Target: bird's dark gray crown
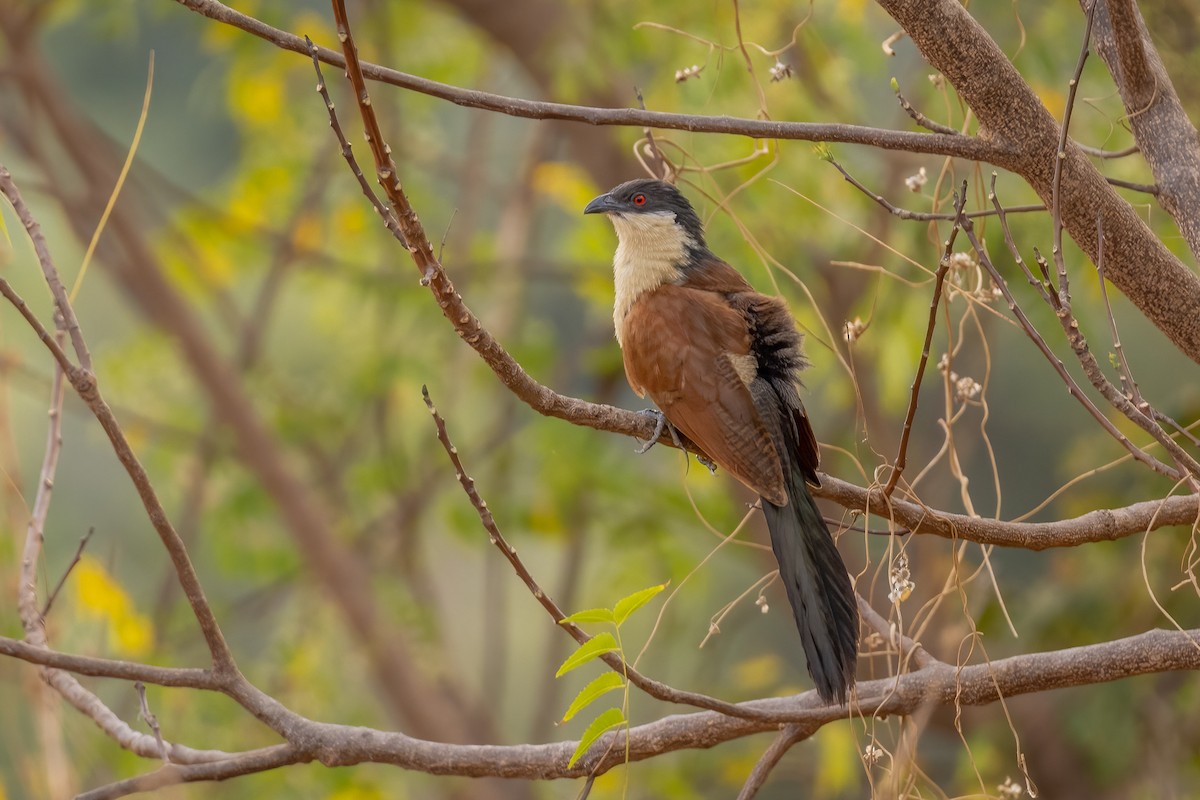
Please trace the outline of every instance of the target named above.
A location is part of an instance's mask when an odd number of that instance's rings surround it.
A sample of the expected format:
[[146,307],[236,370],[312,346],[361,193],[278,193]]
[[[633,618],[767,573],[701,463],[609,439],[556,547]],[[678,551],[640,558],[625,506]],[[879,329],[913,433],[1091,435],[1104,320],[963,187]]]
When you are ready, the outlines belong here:
[[[633,214],[674,213],[677,224],[685,230],[695,241],[699,249],[704,250],[706,246],[701,220],[687,199],[675,186],[660,180],[644,178],[632,180],[621,184],[608,191],[608,196],[621,207],[621,213]],[[643,204],[637,205],[633,199],[641,194],[646,198]]]

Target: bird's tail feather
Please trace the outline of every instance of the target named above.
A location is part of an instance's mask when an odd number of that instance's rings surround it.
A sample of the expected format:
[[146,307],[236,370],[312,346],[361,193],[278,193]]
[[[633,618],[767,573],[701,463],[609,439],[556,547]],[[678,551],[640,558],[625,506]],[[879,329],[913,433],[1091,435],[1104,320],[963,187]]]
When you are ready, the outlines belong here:
[[829,531],[799,471],[791,470],[788,482],[789,504],[779,507],[763,499],[762,503],[780,573],[802,641],[809,672],[821,697],[827,702],[845,703],[847,691],[854,683],[858,636],[858,615],[856,599],[844,563]]

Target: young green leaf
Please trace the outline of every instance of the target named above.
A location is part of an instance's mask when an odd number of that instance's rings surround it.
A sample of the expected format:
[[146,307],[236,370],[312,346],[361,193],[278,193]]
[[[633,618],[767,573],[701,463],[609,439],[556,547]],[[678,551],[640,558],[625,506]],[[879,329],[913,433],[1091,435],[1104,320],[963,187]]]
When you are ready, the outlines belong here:
[[563,662],[556,673],[556,677],[560,677],[566,673],[602,654],[614,651],[619,649],[616,641],[612,634],[606,631],[594,636],[583,644]]
[[667,584],[663,583],[634,593],[618,601],[614,607],[614,623],[619,626],[635,611],[644,605],[651,599],[666,588]]
[[561,722],[568,721],[602,695],[612,690],[621,688],[625,685],[622,676],[615,672],[608,671],[602,674],[588,684],[580,691],[563,716]]
[[612,609],[602,608],[582,610],[565,617],[559,624],[570,623],[612,623],[614,620],[614,615]]
[[590,723],[582,736],[576,749],[568,763],[568,767],[572,767],[576,762],[601,735],[610,730],[626,723],[623,713],[619,708],[614,707],[607,710]]

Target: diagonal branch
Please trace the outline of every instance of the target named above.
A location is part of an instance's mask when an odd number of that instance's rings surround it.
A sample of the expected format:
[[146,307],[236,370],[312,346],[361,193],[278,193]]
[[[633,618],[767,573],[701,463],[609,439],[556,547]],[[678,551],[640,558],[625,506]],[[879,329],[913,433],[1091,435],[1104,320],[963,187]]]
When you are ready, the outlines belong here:
[[81,367],[86,370],[92,370],[91,356],[83,337],[81,328],[64,286],[56,270],[40,226],[25,203],[8,169],[0,164],[0,192],[9,200],[32,242],[45,279],[54,299],[56,311],[63,321],[63,327],[69,335]]
[[[559,605],[542,589],[499,529],[490,509],[476,489],[474,479],[467,475],[458,451],[449,438],[444,420],[433,404],[427,389],[423,385],[422,390],[424,401],[434,420],[438,438],[455,469],[457,479],[473,505],[492,544],[498,548],[534,597],[556,623],[581,645],[592,638],[581,628],[572,622],[566,622],[566,616]],[[614,652],[599,656],[610,668],[653,698],[666,702],[689,705],[737,717],[746,716],[747,712],[739,706],[701,694],[679,690],[643,675]]]
[[889,478],[883,490],[884,495],[890,497],[906,466],[908,444],[918,403],[922,380],[930,354],[931,344],[936,324],[937,313],[943,292],[943,284],[950,267],[954,244],[963,220],[963,211],[967,198],[966,190],[967,186],[964,179],[960,192],[955,193],[953,205],[955,215],[953,227],[944,244],[944,251],[935,275],[934,288],[930,304],[928,322],[918,366],[910,390],[910,399],[903,425],[896,459]]
[[[1133,0],[1089,0],[1096,7],[1094,39],[1098,54],[1106,63],[1120,92],[1126,111],[1126,120],[1155,179],[1159,204],[1174,218],[1195,259],[1200,260],[1200,136],[1188,116]],[[1081,0],[1081,5],[1088,7],[1088,0]]]
[[[1049,207],[1052,201],[1054,166],[1059,160],[1060,127],[996,43],[958,0],[878,0],[879,5],[901,25],[929,63],[945,76],[982,123],[981,138],[1006,143],[994,164],[1022,176]],[[1068,142],[1062,158],[1062,221],[1068,233],[1095,263],[1099,249],[1096,231],[1096,214],[1103,215],[1106,271],[1111,281],[1187,356],[1200,364],[1200,278],[1179,261],[1160,241],[1132,207],[1114,191],[1077,146]]]
[[[472,312],[433,253],[432,246],[400,185],[393,181],[389,193],[401,229],[399,233],[433,297],[460,338],[473,348],[506,388],[536,412],[585,427],[647,440],[653,437],[654,423],[648,416],[607,405],[592,403],[558,393],[531,377]],[[1148,501],[1125,509],[1101,510],[1061,523],[1015,523],[942,513],[917,504],[893,499],[891,510],[883,514],[915,530],[951,538],[1038,550],[1120,538],[1164,525],[1188,523],[1197,517],[1196,498],[1169,498],[1162,501]],[[813,489],[816,494],[848,507],[880,514],[889,504],[878,488],[867,489],[822,475],[822,486]],[[354,174],[362,175],[352,155],[345,156]],[[327,105],[332,125],[335,114]],[[674,446],[672,442],[663,440],[662,445]],[[368,104],[364,113],[372,113]]]

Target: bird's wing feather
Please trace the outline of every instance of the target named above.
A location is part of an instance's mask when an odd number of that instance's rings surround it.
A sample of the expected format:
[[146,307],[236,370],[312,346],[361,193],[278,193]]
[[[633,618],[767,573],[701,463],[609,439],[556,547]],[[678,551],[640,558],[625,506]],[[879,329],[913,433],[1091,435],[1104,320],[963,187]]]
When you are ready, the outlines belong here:
[[[771,402],[779,404],[786,413],[781,414],[778,423],[791,428],[791,435],[784,436],[785,446],[793,466],[799,469],[809,483],[819,485],[817,471],[820,461],[819,447],[797,388],[800,371],[808,365],[801,348],[802,338],[786,305],[780,298],[766,296],[752,290],[728,295],[729,304],[748,321],[760,380],[770,385],[774,398]],[[751,393],[757,395],[752,386]]]
[[730,307],[721,294],[667,283],[641,296],[631,307],[624,321],[623,354],[627,376],[635,391],[650,396],[674,426],[706,452],[712,460],[762,496],[781,506],[788,502],[781,461],[740,371],[738,362],[752,355],[746,317]]

